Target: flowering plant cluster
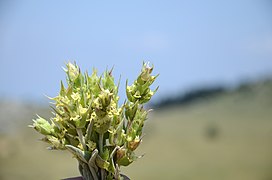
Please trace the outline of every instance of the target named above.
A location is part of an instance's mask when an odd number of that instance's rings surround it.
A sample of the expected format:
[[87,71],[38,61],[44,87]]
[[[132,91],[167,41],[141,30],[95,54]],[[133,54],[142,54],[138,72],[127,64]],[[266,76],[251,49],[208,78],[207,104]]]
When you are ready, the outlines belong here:
[[60,92],[58,96],[51,98],[56,106],[52,107],[54,116],[49,121],[39,116],[34,120],[31,126],[37,131],[44,135],[43,140],[51,145],[49,149],[66,150],[72,153],[79,163],[79,170],[82,176],[86,180],[117,180],[122,179],[120,172],[120,166],[127,166],[138,158],[134,152],[141,142],[143,127],[148,114],[148,110],[144,109],[143,105],[148,102],[157,90],[157,87],[154,91],[150,89],[151,84],[154,82],[158,75],[155,76],[151,75],[153,68],[148,63],[144,63],[140,74],[133,84],[129,86],[127,80],[126,85],[126,90],[127,100],[121,105],[118,104],[119,97],[118,92],[119,82],[116,86],[112,74],[112,70],[107,70],[99,77],[95,68],[90,76],[87,72],[83,74],[75,63],[67,63],[65,71],[67,75],[67,87],[61,82]]

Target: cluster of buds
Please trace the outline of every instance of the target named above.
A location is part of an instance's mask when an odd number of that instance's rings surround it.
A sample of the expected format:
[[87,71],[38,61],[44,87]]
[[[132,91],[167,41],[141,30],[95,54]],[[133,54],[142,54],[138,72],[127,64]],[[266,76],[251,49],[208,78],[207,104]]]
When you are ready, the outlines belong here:
[[124,104],[120,105],[118,103],[119,98],[118,93],[119,82],[115,84],[112,74],[112,70],[107,70],[100,76],[97,75],[97,71],[95,69],[90,76],[87,72],[82,74],[79,68],[76,64],[68,63],[65,70],[67,77],[67,88],[61,81],[61,88],[58,96],[51,98],[54,102],[55,106],[51,106],[54,116],[48,121],[43,118],[38,116],[31,126],[37,131],[44,135],[43,140],[51,145],[48,149],[67,150],[72,153],[79,163],[79,169],[82,176],[85,180],[109,180],[113,179],[117,180],[121,179],[120,170],[120,166],[127,166],[141,156],[136,156],[134,152],[141,142],[143,127],[149,111],[144,109],[143,105],[148,102],[157,90],[153,91],[149,88],[157,77],[151,75],[153,68],[148,63],[144,63],[140,74],[131,86],[126,85],[126,89],[127,99]]

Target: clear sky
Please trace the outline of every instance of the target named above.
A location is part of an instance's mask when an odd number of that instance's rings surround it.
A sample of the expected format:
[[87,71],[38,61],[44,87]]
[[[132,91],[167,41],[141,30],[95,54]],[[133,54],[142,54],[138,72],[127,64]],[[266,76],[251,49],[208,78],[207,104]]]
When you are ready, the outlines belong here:
[[[272,3],[268,0],[233,0],[223,1],[209,0],[205,1],[201,0],[172,0],[100,1],[48,0],[44,1],[30,0],[0,0],[0,97],[30,99],[42,99],[44,94],[55,96],[59,89],[59,81],[65,79],[64,73],[61,68],[67,60],[76,61],[85,70],[91,71],[94,66],[101,72],[107,67],[115,66],[114,75],[118,76],[122,74],[122,85],[127,77],[131,82],[137,75],[141,67],[142,61],[149,61],[155,65],[155,73],[161,73],[156,84],[161,86],[156,98],[188,89],[195,86],[220,83],[232,85],[246,78],[256,78],[272,73]],[[123,85],[120,93],[123,93]]]

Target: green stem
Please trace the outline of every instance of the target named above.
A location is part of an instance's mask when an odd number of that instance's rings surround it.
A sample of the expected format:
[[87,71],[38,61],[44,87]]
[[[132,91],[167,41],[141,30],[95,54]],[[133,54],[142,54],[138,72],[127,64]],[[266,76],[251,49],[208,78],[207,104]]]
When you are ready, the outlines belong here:
[[[100,154],[102,157],[103,153],[103,135],[105,134],[100,133],[99,136],[99,148]],[[104,180],[105,176],[105,171],[102,167],[100,171],[101,173],[101,180]]]
[[88,165],[92,175],[94,179],[94,180],[98,180],[97,174],[96,173],[94,169],[94,168],[89,165]]
[[105,135],[101,133],[100,135],[99,133],[99,150],[101,156],[103,153],[103,135]]
[[87,164],[85,163],[83,163],[83,174],[85,179],[88,180],[92,180],[93,178],[92,173],[90,171],[90,169],[89,169]]
[[98,150],[96,148],[92,153],[91,158],[89,160],[88,165],[94,179],[94,180],[98,180],[98,177],[96,171],[97,165],[96,167],[95,161],[98,154]]
[[87,151],[87,148],[84,137],[83,136],[82,129],[80,128],[76,128],[77,133],[79,137],[79,140],[83,147],[84,151]]
[[87,128],[86,134],[85,138],[86,136],[86,141],[88,142],[91,138],[92,131],[93,125],[94,124],[93,121],[92,119]]
[[90,170],[87,164],[85,163],[80,160],[79,161],[79,168],[80,172],[84,179],[89,180],[93,180],[94,178],[91,172],[90,171]]
[[110,156],[111,161],[113,165],[114,170],[115,174],[114,172],[115,179],[118,179],[119,177],[119,173],[120,175],[119,170],[120,169],[116,168],[117,165],[118,167],[118,165],[114,163],[113,157],[118,149],[119,148],[121,147],[116,146],[112,152]]

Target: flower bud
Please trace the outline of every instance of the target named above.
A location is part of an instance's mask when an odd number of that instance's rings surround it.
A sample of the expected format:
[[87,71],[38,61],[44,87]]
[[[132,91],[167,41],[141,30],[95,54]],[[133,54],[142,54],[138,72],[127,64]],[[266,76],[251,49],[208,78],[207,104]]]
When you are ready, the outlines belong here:
[[133,84],[132,86],[128,86],[127,83],[129,82],[126,82],[126,93],[127,97],[130,102],[136,102],[136,100],[134,96],[133,96],[135,92],[134,91]]
[[81,99],[79,98],[81,98],[79,93],[77,92],[75,93],[74,91],[71,96],[74,101],[77,101]]
[[97,146],[96,143],[90,140],[89,140],[86,145],[87,145],[90,151],[94,151],[92,150],[96,149]]
[[64,148],[65,150],[65,144],[62,140],[52,136],[47,136],[47,138],[50,143],[53,147],[54,148],[63,150]]
[[125,115],[127,119],[132,121],[133,120],[138,109],[138,102],[134,103],[136,104],[130,103],[132,104],[127,103],[125,106]]
[[74,116],[69,119],[75,124],[76,128],[83,128],[85,126],[86,122],[82,117],[83,116],[77,115]]
[[148,63],[144,63],[142,69],[140,77],[141,77],[141,80],[145,82],[149,80],[150,78],[150,74],[152,73],[153,69],[153,64],[151,68],[148,61]]
[[103,108],[105,108],[109,106],[110,105],[113,94],[114,93],[111,93],[107,88],[106,90],[102,90],[100,94],[99,95],[99,101],[101,104]]
[[108,71],[107,70],[104,74],[104,76],[102,80],[102,84],[104,89],[107,89],[114,92],[114,94],[117,90],[117,88],[114,82],[114,79],[112,75],[112,72],[113,68],[110,72]]
[[101,118],[97,116],[92,116],[95,118],[91,119],[94,121],[94,128],[97,133],[102,134],[108,131],[109,128],[112,120],[112,116],[108,115],[105,115],[105,116]]
[[117,156],[117,160],[118,160],[124,157],[126,153],[126,150],[123,148],[119,148],[121,149],[118,149],[116,154]]
[[139,137],[138,135],[133,141],[128,142],[128,148],[133,151],[138,147],[141,142],[140,138]]
[[34,122],[32,126],[29,127],[32,127],[37,131],[44,135],[52,135],[52,133],[54,130],[53,128],[48,121],[44,119],[39,116],[38,115],[38,119],[32,121]]
[[150,68],[149,63],[144,63],[140,74],[135,82],[130,86],[129,87],[126,83],[126,93],[129,101],[133,103],[137,102],[138,100],[139,104],[143,104],[149,101],[153,95],[156,91],[151,91],[150,88],[151,85],[155,80],[158,76],[159,75],[153,76],[151,76],[151,74],[153,70],[153,66],[151,67]]
[[117,161],[118,165],[123,166],[127,166],[133,162],[135,159],[136,161],[136,157],[134,153],[134,152],[128,150],[123,148],[122,148],[118,150],[117,153]]
[[67,66],[67,70],[65,70],[67,74],[69,81],[71,82],[75,81],[75,80],[79,75],[79,69],[77,65],[75,63],[75,65],[69,62],[66,66]]

